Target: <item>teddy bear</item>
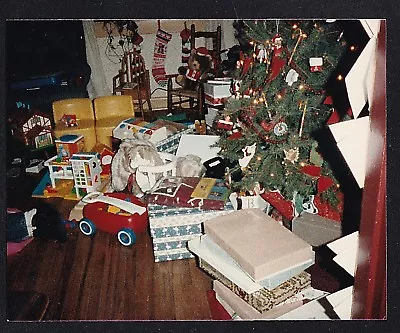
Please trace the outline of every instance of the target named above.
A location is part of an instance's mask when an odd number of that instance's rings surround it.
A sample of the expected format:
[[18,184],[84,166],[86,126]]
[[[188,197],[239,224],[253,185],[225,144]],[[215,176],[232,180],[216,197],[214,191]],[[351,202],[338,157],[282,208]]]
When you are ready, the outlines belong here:
[[210,71],[212,63],[212,59],[206,47],[200,47],[191,51],[188,62],[188,66],[182,66],[178,68],[178,75],[176,78],[176,83],[186,89],[192,90],[196,90],[199,82],[205,82],[211,75]]

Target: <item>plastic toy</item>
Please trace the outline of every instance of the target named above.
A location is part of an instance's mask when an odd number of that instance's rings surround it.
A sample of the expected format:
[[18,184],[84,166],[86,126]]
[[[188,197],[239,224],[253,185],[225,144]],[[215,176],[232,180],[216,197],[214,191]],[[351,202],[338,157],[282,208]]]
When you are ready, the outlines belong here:
[[136,241],[136,234],[144,232],[148,224],[148,215],[146,206],[139,199],[132,195],[117,192],[111,193],[91,192],[81,199],[86,204],[83,209],[83,217],[79,223],[79,228],[84,235],[90,236],[94,234],[97,229],[117,235],[118,241],[125,246],[132,246]]
[[100,174],[102,170],[100,159],[100,154],[96,153],[77,153],[73,154],[69,161],[72,167],[74,181],[76,192],[77,197],[80,198],[79,189],[81,188],[85,189],[88,193],[96,191],[101,183]]
[[81,152],[85,150],[84,136],[80,135],[70,134],[66,134],[55,140],[56,148],[58,157],[64,159],[62,160],[67,160],[75,153]]

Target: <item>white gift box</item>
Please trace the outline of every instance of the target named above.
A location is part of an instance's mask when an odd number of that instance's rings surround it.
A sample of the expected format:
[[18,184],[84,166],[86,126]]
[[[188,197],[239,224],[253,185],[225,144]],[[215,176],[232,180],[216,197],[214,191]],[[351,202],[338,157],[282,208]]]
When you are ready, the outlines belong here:
[[231,79],[228,80],[208,80],[204,85],[204,92],[205,94],[214,98],[224,98],[231,96],[231,90],[230,92],[231,83]]

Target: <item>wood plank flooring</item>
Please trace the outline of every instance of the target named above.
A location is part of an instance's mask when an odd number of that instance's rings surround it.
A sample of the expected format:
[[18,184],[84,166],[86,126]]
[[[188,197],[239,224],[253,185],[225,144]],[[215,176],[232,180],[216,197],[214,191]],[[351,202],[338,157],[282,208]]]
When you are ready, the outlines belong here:
[[[70,235],[68,241],[64,243],[35,239],[21,252],[7,259],[7,268],[6,275],[8,296],[18,293],[46,295],[49,299],[49,304],[42,320],[46,321],[95,320],[210,320],[211,316],[205,292],[212,288],[212,278],[198,267],[195,259],[191,259],[154,263],[151,237],[148,232],[138,235],[136,244],[131,249],[120,245],[116,236],[99,231],[91,238],[84,235],[76,228]],[[319,249],[316,254],[317,263],[308,269],[311,274],[313,287],[332,292],[352,284],[348,274],[331,260],[331,252],[325,253]],[[35,199],[31,197],[32,190],[41,178],[29,176],[11,181],[7,184],[7,206],[24,210],[30,209],[43,199]],[[67,219],[70,211],[77,202],[56,198],[44,200],[57,207],[62,218]]]
[[[9,291],[33,291],[47,295],[51,301],[42,320],[207,320],[211,319],[205,291],[212,289],[212,279],[197,267],[195,259],[182,260],[154,263],[151,237],[148,232],[139,235],[136,244],[130,248],[121,246],[115,236],[99,231],[91,238],[84,235],[76,228],[70,235],[66,243],[34,239],[21,253],[7,259],[7,286]],[[47,199],[58,208],[65,219],[75,202],[58,199]]]

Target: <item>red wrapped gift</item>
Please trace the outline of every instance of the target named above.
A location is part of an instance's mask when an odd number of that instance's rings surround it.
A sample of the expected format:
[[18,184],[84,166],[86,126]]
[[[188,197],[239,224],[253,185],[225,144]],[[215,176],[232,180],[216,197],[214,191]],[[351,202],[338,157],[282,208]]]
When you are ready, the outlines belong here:
[[196,207],[204,209],[217,210],[224,210],[225,204],[228,199],[230,193],[223,180],[221,179],[194,177],[168,177],[160,180],[153,191],[148,196],[148,203],[153,204],[169,206],[188,207]]

